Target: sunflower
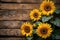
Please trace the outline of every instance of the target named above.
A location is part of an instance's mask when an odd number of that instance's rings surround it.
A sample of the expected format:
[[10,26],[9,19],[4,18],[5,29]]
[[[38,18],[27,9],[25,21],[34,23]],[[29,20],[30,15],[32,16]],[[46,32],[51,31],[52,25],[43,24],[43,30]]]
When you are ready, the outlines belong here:
[[21,31],[22,35],[31,36],[32,36],[33,28],[33,26],[28,22],[24,23],[23,23],[21,27]]
[[38,36],[39,36],[45,39],[50,36],[53,30],[52,29],[50,24],[46,23],[43,23],[39,24],[39,25],[36,31]]
[[40,10],[42,11],[43,15],[47,15],[47,16],[51,14],[53,14],[53,13],[55,10],[55,6],[53,2],[48,0],[47,2],[46,0],[42,2],[40,6]]
[[31,11],[30,14],[30,18],[35,21],[40,19],[41,17],[41,12],[37,9],[35,9]]

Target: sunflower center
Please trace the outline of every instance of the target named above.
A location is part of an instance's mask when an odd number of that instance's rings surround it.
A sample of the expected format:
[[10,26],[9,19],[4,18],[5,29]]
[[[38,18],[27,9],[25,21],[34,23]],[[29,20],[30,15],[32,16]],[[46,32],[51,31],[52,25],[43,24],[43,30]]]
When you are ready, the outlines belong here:
[[48,5],[46,5],[44,9],[46,10],[44,11],[50,11],[51,9],[52,8]]
[[39,31],[43,34],[46,34],[47,33],[47,29],[45,28],[44,28]]
[[25,32],[28,33],[30,32],[30,27],[26,26],[24,29]]
[[34,13],[33,17],[34,16],[36,19],[38,17],[38,13]]

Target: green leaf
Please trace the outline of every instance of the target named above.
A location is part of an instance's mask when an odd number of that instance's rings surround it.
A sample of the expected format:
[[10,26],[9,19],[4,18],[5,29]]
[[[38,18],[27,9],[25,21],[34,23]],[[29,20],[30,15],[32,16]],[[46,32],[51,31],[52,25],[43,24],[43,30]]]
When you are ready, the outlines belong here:
[[27,40],[32,40],[33,37],[27,37]]
[[55,20],[54,21],[50,21],[50,22],[59,27],[60,27],[60,19],[59,18],[55,18]]
[[34,29],[33,32],[33,34],[36,34],[36,29]]
[[60,39],[60,35],[56,35],[55,39],[56,37],[56,39]]
[[37,20],[36,25],[38,25],[42,22],[38,21]]
[[52,17],[53,19],[53,14],[52,16],[43,16],[42,18],[42,22],[46,22],[49,21]]
[[38,40],[43,40],[43,39],[39,37],[39,38],[36,39]]
[[52,38],[52,40],[60,39],[60,29],[55,29],[51,36]]
[[51,36],[53,40],[54,40],[56,36],[53,34],[51,35],[53,36]]
[[36,21],[33,20],[30,22],[34,23]]
[[56,29],[55,31],[55,35],[60,35],[60,29]]
[[60,10],[55,10],[56,15],[57,14],[60,14]]
[[55,32],[55,39],[60,39],[60,29],[56,29]]

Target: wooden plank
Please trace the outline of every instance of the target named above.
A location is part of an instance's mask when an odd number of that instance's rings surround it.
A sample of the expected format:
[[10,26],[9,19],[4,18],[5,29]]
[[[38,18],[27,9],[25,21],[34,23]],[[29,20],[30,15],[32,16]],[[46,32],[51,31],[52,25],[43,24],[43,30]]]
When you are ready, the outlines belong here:
[[[30,20],[29,14],[31,10],[25,10],[21,9],[23,10],[1,10],[0,13],[0,20]],[[26,17],[26,15],[27,15],[27,16]]]
[[39,3],[43,0],[0,0],[3,2],[12,2],[23,3],[23,2],[26,3]]
[[5,36],[3,37],[8,36],[23,36],[20,31],[20,29],[0,29],[0,36]]
[[60,4],[55,6],[57,7],[56,8],[60,10]]
[[0,40],[26,40],[26,38],[16,38],[13,37],[9,38],[0,38]]
[[[12,2],[23,3],[39,3],[43,1],[41,0],[0,0],[3,2]],[[60,0],[53,0],[53,2],[58,3],[60,3]]]
[[20,29],[21,25],[25,22],[23,21],[0,21],[0,29]]
[[60,4],[60,0],[53,0],[54,2],[55,3]]
[[[22,9],[20,10],[0,10],[0,20],[11,20],[9,21],[14,20],[14,21],[17,20],[15,21],[22,20],[31,20],[29,16],[29,14],[31,10],[28,10],[24,9],[26,10]],[[60,18],[59,14],[58,16],[57,14],[56,16]]]
[[41,4],[9,4],[3,3],[5,4],[1,3],[0,6],[1,4],[0,8],[3,9],[32,9],[39,8],[39,5]]
[[[3,3],[5,4],[1,3],[0,6],[1,4],[0,9],[34,9],[39,8],[40,4],[11,4]],[[60,9],[60,5],[56,5],[57,8]]]
[[[26,40],[26,38],[21,38],[12,37],[8,38],[0,38],[0,40]],[[60,38],[59,34],[57,37],[56,35],[56,40],[60,39]]]
[[[22,37],[22,34],[20,33],[20,29],[0,29],[0,37],[2,36],[2,37],[6,37],[2,39],[2,38],[0,38],[2,40],[7,38],[9,40],[9,39],[15,39],[15,38],[13,38],[13,37],[16,37],[16,39],[19,39],[20,37]],[[60,35],[57,35],[55,38],[57,39],[60,39]],[[7,38],[7,36],[9,37]],[[10,37],[10,38],[9,38]],[[12,38],[11,37],[12,37]]]
[[26,22],[31,22],[29,21],[0,21],[0,29],[20,29],[21,25]]

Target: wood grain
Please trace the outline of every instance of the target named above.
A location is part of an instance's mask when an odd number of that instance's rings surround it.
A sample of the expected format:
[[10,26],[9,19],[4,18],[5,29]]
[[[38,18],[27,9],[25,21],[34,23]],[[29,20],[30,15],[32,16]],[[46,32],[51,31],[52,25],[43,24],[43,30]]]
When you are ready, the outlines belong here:
[[[35,8],[39,9],[40,4],[13,4],[1,3],[0,6],[1,4],[0,9],[11,9],[9,10],[14,9],[37,9]],[[60,9],[60,5],[56,5],[55,3],[57,9]]]
[[29,21],[0,21],[0,29],[20,29],[21,25],[26,22],[31,22]]
[[[3,2],[12,2],[23,3],[39,3],[43,1],[41,0],[0,0]],[[53,2],[58,3],[60,3],[60,0],[53,0]]]
[[39,8],[39,5],[41,4],[7,4],[5,3],[3,4],[4,3],[0,4],[1,5],[0,8],[3,9],[32,9]]
[[[23,10],[1,10],[0,13],[0,20],[30,20],[29,14],[31,10],[25,10],[21,9]],[[27,15],[27,16],[26,17],[26,15]]]
[[23,36],[20,31],[20,29],[0,29],[0,36]]
[[24,3],[22,2],[27,3],[25,2],[31,3],[29,2],[34,3],[39,3],[43,0],[0,0],[3,2],[13,2]]
[[[21,32],[20,28],[23,23],[29,21],[30,23],[30,19],[29,14],[32,9],[37,9],[35,8],[39,9],[40,3],[43,1],[41,0],[0,0],[1,4],[0,2],[0,10],[1,8],[0,13],[0,40],[26,40],[26,39],[21,33]],[[59,8],[60,10],[60,0],[53,0],[58,10]],[[60,17],[60,15],[58,16],[56,17]],[[55,37],[58,38],[60,37]]]
[[[19,21],[24,20],[31,20],[29,16],[29,15],[31,11],[31,10],[24,9],[26,10],[22,9],[20,10],[0,10],[0,20],[8,20],[13,21],[11,20],[16,21],[14,20],[18,21],[21,20]],[[57,14],[56,16],[60,18],[59,14],[58,16]]]
[[16,38],[13,37],[9,38],[0,38],[0,40],[26,40],[26,38]]
[[23,21],[0,21],[0,29],[20,29],[21,25],[25,22]]
[[53,0],[54,3],[60,4],[60,0]]
[[[5,39],[5,40],[7,40],[7,39],[9,40],[10,39],[10,40],[16,39],[16,40],[22,39],[23,38],[23,40],[25,39],[24,36],[22,36],[22,34],[20,33],[20,29],[0,29],[0,36],[1,38],[0,38],[1,40]],[[56,39],[60,39],[60,35],[56,35]],[[5,38],[2,38],[5,37]],[[6,38],[8,38],[6,39]],[[2,37],[1,36],[2,36]],[[10,38],[9,37],[10,37]]]

